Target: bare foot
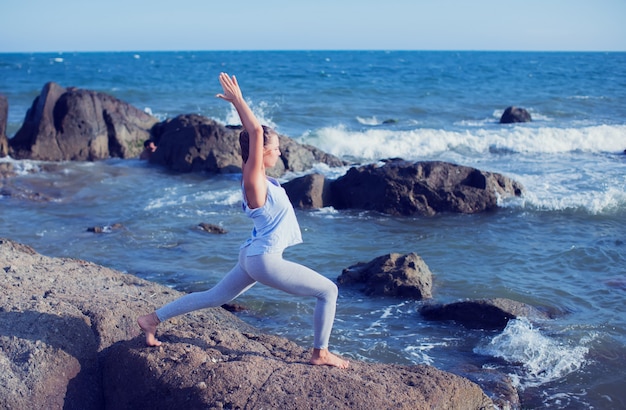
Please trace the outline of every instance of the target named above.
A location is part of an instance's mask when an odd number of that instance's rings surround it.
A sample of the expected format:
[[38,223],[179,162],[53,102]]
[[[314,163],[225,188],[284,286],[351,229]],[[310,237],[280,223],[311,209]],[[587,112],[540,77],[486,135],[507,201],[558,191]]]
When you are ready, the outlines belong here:
[[160,322],[155,312],[141,316],[137,320],[138,325],[142,329],[146,336],[146,344],[149,346],[160,346],[161,342],[155,337],[157,327]]
[[349,362],[329,352],[328,349],[315,349],[314,347],[310,363],[314,365],[324,365],[337,367],[343,369],[349,368]]

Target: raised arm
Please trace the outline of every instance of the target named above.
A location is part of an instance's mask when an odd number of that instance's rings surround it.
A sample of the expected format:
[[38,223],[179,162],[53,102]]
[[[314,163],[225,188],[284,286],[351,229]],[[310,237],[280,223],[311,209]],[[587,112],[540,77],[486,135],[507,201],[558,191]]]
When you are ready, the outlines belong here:
[[227,73],[220,73],[219,80],[223,89],[223,93],[216,96],[233,104],[238,114],[244,128],[249,133],[249,158],[244,164],[242,168],[244,189],[249,208],[258,208],[265,204],[267,193],[267,186],[264,162],[263,129],[244,99],[242,93],[235,76],[230,77]]

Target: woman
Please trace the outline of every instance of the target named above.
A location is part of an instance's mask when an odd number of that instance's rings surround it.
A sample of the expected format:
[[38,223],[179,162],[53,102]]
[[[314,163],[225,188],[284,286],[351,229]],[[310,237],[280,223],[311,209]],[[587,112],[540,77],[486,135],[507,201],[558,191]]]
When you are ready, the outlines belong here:
[[346,369],[350,363],[329,352],[328,345],[334,319],[338,289],[333,282],[309,268],[283,259],[282,254],[285,248],[302,242],[300,229],[292,206],[283,188],[273,179],[266,175],[266,169],[274,166],[280,155],[278,136],[273,130],[260,124],[245,101],[235,76],[230,77],[224,72],[218,77],[224,92],[216,96],[233,104],[244,128],[240,135],[240,143],[243,161],[242,170],[243,211],[255,222],[251,237],[241,246],[238,263],[217,285],[207,291],[188,294],[164,306],[152,313],[138,318],[138,324],[145,334],[147,346],[158,346],[162,343],[155,337],[158,324],[162,321],[199,309],[219,306],[230,301],[250,288],[257,282],[300,296],[312,296],[317,299],[314,315],[314,346],[310,362],[314,365],[327,365]]

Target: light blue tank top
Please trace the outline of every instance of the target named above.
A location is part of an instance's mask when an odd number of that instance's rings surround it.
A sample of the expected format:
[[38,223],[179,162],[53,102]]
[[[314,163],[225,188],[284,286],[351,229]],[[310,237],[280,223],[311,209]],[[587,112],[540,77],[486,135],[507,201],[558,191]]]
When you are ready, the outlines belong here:
[[254,222],[254,226],[251,237],[240,247],[249,247],[246,255],[257,255],[271,253],[281,253],[286,247],[302,243],[301,231],[292,205],[285,191],[275,179],[267,176],[267,198],[265,203],[261,208],[250,209],[247,203],[244,190],[243,197],[243,208],[245,212]]

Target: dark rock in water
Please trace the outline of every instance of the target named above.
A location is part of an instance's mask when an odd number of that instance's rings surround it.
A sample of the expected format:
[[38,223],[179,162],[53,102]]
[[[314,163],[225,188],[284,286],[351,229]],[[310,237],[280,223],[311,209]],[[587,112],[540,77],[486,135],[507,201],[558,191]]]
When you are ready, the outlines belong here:
[[0,94],[0,158],[5,157],[9,154],[9,150],[8,139],[6,134],[6,130],[8,118],[8,101],[5,95]]
[[512,106],[506,108],[500,119],[500,124],[518,123],[531,122],[531,118],[530,114],[526,109]]
[[225,229],[217,225],[206,223],[202,223],[198,224],[198,227],[202,230],[209,233],[218,234],[226,234],[227,232]]
[[316,209],[323,208],[332,204],[330,197],[330,180],[327,180],[324,175],[318,174],[310,174],[292,180],[282,185],[294,207],[302,209]]
[[[152,131],[154,139],[158,147],[149,161],[166,167],[174,171],[187,172],[197,172],[222,173],[241,172],[242,160],[239,145],[239,137],[240,127],[225,126],[205,117],[193,114],[177,116],[157,124]],[[285,136],[279,135],[281,154],[280,161],[267,173],[273,176],[281,176],[287,171],[300,172],[309,169],[317,163],[324,163],[332,167],[345,165],[343,161],[312,146],[298,143]]]
[[118,223],[112,224],[114,225],[96,226],[87,228],[88,233],[89,232],[98,233],[110,233],[114,230],[115,230],[123,228],[123,225]]
[[371,210],[394,215],[422,215],[431,216],[443,212],[477,213],[496,209],[499,198],[516,197],[521,196],[523,191],[522,185],[501,174],[486,172],[474,168],[443,162],[410,162],[398,159],[384,161],[383,165],[375,164],[352,168],[344,175],[331,184],[332,197],[331,202],[336,209],[358,209]]
[[214,173],[241,172],[241,157],[238,151],[238,137],[235,132],[212,120],[199,115],[181,115],[157,124],[152,131],[152,137],[158,148],[149,159],[150,163],[161,165],[174,171],[185,172],[198,172],[202,171]]
[[475,213],[496,209],[499,199],[522,196],[524,189],[522,185],[503,175],[443,162],[410,162],[399,159],[383,161],[383,165],[375,164],[351,168],[345,175],[335,180],[328,180],[321,174],[312,174],[293,179],[283,185],[294,207],[305,209],[315,209],[332,206],[338,209],[360,209],[371,210],[394,215],[424,215],[429,216],[446,212]]
[[519,302],[503,298],[497,298],[495,299],[469,300],[456,302],[448,304],[435,304],[423,306],[420,310],[421,315],[428,320],[451,320],[459,323],[469,328],[476,329],[503,330],[511,319],[515,319],[521,317],[526,317],[530,319],[547,319],[550,317],[545,313],[529,305]]
[[340,285],[355,284],[363,284],[365,293],[369,295],[381,295],[388,296],[409,297],[420,300],[432,297],[432,274],[428,267],[418,255],[414,253],[403,255],[396,253],[380,256],[367,263],[359,263],[343,270],[337,281]]
[[64,88],[51,81],[44,86],[41,93],[35,100],[26,115],[22,126],[9,142],[11,156],[17,159],[29,159],[51,161],[62,161],[66,160],[89,161],[105,159],[112,157],[127,158],[137,157],[143,148],[143,141],[149,137],[149,131],[158,120],[144,112],[107,94],[72,87]]

